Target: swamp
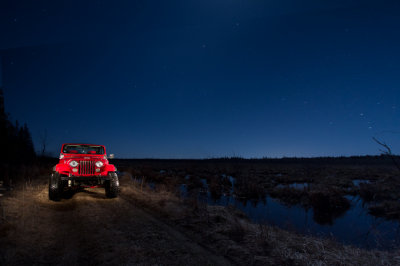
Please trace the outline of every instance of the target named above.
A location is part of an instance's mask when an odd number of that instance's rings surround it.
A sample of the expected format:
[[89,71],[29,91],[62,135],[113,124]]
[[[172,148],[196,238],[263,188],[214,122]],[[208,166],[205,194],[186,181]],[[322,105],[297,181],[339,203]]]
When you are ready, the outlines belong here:
[[394,250],[400,246],[400,173],[387,156],[364,156],[362,157],[255,159],[228,158],[200,160],[155,160],[149,159],[115,160],[121,179],[129,178],[154,190],[161,188],[173,191],[181,197],[209,205],[232,206],[241,211],[254,223],[272,225],[297,233],[330,239],[340,243],[368,249]]

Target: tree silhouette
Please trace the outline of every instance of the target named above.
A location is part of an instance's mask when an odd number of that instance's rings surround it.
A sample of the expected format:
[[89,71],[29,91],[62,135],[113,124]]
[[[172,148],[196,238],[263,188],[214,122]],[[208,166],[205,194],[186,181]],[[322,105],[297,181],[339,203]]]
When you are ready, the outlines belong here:
[[35,156],[34,148],[30,132],[26,123],[22,126],[19,125],[18,121],[15,122],[15,126],[9,119],[9,115],[5,112],[4,103],[4,95],[3,90],[4,89],[0,88],[0,145],[2,148],[0,154],[1,164],[15,164],[22,163],[31,162]]
[[383,147],[384,149],[385,150],[380,149],[383,155],[388,156],[390,157],[393,163],[397,168],[400,172],[400,166],[398,162],[396,160],[394,154],[393,154],[391,149],[390,146],[374,137],[372,139],[377,143]]
[[5,154],[7,151],[8,144],[7,143],[9,133],[8,131],[9,125],[8,117],[6,113],[5,114],[4,101],[4,97],[2,88],[0,88],[0,144],[2,148],[3,146],[2,152],[0,152],[0,159],[3,163],[4,162]]

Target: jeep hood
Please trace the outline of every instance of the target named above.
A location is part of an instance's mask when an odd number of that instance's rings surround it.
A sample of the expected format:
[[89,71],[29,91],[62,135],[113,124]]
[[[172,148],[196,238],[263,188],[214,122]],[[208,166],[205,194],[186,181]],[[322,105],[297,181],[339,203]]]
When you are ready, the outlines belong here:
[[64,158],[62,159],[68,159],[68,160],[72,159],[77,160],[100,160],[105,159],[105,156],[103,155],[64,155]]

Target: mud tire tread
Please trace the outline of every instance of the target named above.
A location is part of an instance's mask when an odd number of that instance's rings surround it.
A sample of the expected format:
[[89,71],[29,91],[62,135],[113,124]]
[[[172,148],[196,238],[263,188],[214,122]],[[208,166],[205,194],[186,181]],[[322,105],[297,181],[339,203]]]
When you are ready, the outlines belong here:
[[110,180],[105,181],[105,193],[107,198],[116,198],[118,195],[120,190],[119,187],[119,182],[117,174],[113,172],[109,172]]
[[62,191],[63,189],[62,184],[60,179],[60,175],[57,173],[52,173],[49,179],[49,192],[48,190],[49,199],[53,201],[59,201],[61,198]]

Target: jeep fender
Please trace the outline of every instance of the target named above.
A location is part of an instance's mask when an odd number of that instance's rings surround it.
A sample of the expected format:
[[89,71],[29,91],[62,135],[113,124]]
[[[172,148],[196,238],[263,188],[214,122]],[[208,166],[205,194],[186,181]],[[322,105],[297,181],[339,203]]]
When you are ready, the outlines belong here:
[[105,165],[105,170],[103,170],[109,172],[113,172],[117,171],[117,169],[114,165],[110,164],[106,164],[108,165]]
[[57,166],[56,164],[54,168],[53,166],[53,171],[56,172],[60,173],[65,172],[69,172],[70,169],[68,165],[64,164],[57,164]]

